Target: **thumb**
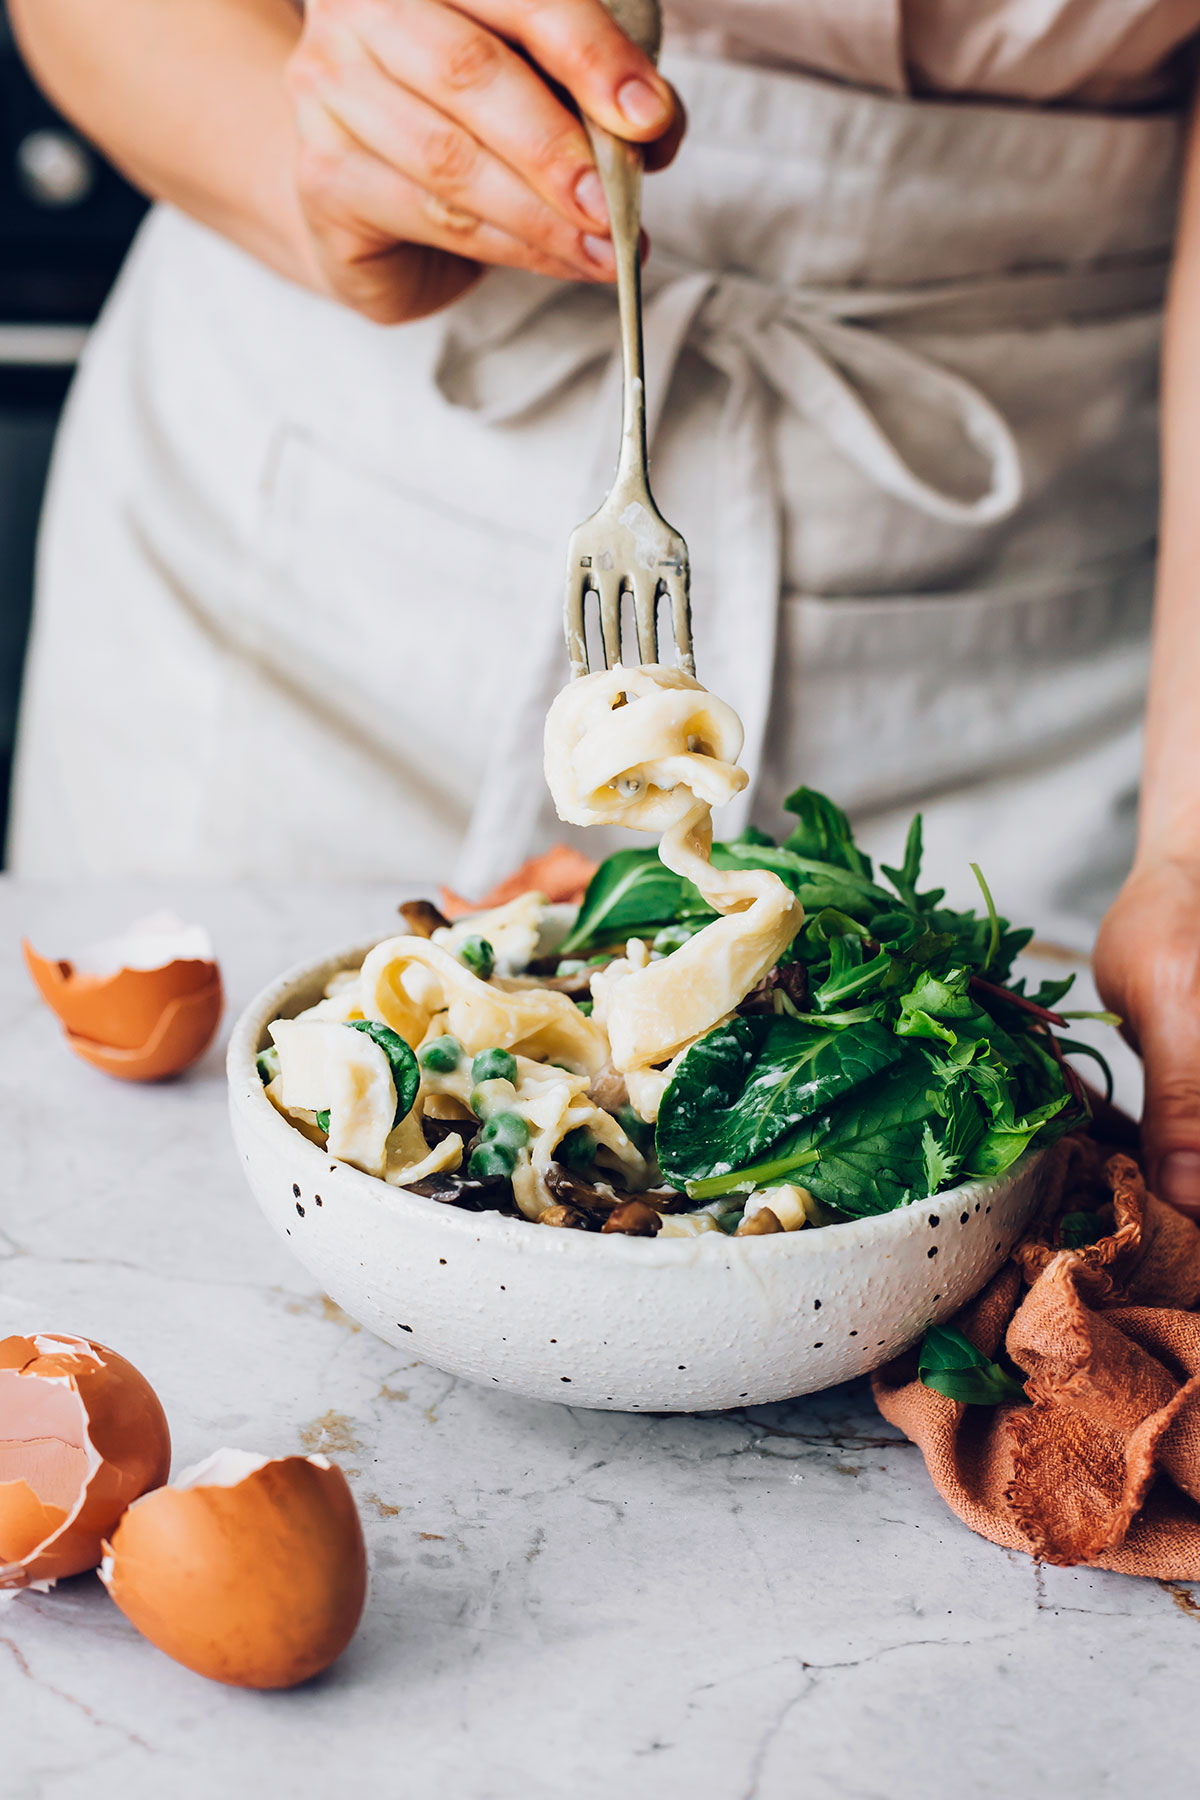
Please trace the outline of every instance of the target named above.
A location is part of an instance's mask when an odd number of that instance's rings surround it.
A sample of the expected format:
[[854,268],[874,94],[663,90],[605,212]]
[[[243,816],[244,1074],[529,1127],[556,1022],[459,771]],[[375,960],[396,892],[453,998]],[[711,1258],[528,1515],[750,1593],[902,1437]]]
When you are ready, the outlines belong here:
[[1143,1118],[1143,1147],[1150,1186],[1157,1195],[1183,1213],[1200,1221],[1200,1021],[1190,1007],[1164,1017],[1151,1035],[1141,1034],[1146,1088]]

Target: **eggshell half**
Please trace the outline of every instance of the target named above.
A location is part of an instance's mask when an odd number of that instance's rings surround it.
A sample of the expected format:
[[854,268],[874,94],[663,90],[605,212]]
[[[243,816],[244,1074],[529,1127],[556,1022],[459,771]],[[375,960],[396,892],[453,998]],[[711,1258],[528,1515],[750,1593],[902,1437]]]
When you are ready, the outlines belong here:
[[267,1459],[226,1449],[130,1506],[108,1543],[101,1577],[119,1608],[156,1647],[195,1672],[225,1684],[260,1689],[289,1688],[327,1668],[351,1641],[365,1604],[367,1569],[362,1530],[349,1486],[340,1470],[320,1456]]
[[152,1388],[138,1370],[113,1351],[83,1338],[54,1334],[0,1340],[0,1589],[54,1581],[99,1565],[103,1541],[131,1502],[166,1479],[170,1462],[170,1437],[164,1412]]
[[137,1081],[160,1079],[184,1071],[204,1053],[218,1030],[224,994],[216,962],[182,958],[153,969],[124,968],[109,976],[75,972],[70,961],[52,961],[37,954],[27,941],[23,946],[26,962],[41,995],[66,1028],[69,1045],[82,1057],[110,1074]]

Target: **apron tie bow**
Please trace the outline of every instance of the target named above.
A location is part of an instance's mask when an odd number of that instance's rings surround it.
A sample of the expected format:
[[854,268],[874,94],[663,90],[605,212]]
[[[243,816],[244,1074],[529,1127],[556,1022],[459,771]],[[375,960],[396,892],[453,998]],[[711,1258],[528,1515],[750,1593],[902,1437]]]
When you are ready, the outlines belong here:
[[[722,813],[721,832],[735,836],[748,822],[770,712],[778,605],[782,584],[782,503],[772,445],[774,409],[780,402],[809,423],[881,490],[933,517],[960,526],[984,526],[1012,513],[1023,490],[1018,449],[1005,420],[976,386],[879,327],[888,313],[913,310],[913,295],[781,287],[736,272],[648,269],[644,327],[650,446],[680,357],[688,347],[727,378],[715,447],[716,545],[711,587],[721,600],[707,616],[699,643],[700,665],[721,669],[720,689],[740,713],[747,733],[742,760],[752,776],[749,788]],[[552,286],[541,278],[508,273],[495,276],[450,315],[434,377],[445,398],[497,425],[530,415],[589,370],[608,364],[598,404],[597,449],[578,517],[598,506],[614,466],[621,376],[613,294],[607,289]],[[495,820],[505,819],[521,845],[534,836],[541,791],[540,767],[530,769],[529,743],[540,741],[540,721],[565,671],[557,606],[547,616],[547,633],[531,663],[531,689],[512,710],[512,731],[477,807],[455,878],[464,892],[486,885],[496,874]]]

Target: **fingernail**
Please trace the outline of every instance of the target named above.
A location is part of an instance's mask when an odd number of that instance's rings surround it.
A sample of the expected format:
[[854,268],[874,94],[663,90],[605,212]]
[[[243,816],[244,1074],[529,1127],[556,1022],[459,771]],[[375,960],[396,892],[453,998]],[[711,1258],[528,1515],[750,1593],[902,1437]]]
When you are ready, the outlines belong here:
[[1161,1163],[1158,1183],[1162,1198],[1174,1207],[1190,1215],[1200,1215],[1200,1152],[1192,1150],[1180,1150],[1168,1153]]
[[576,202],[584,213],[595,222],[602,225],[607,225],[609,221],[602,183],[597,172],[593,169],[589,169],[580,176],[575,185],[574,192]]
[[590,261],[607,270],[615,268],[615,259],[611,240],[586,234],[581,238],[585,253]]
[[621,85],[617,94],[619,108],[630,123],[640,129],[666,124],[669,114],[666,102],[648,83],[638,78],[631,78]]

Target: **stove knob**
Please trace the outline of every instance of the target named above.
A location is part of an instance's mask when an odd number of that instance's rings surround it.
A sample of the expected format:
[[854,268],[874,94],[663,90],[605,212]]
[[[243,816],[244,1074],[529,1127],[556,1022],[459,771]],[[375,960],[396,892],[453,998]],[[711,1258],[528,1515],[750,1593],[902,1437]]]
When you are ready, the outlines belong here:
[[17,146],[16,161],[19,178],[28,198],[47,208],[62,209],[78,206],[89,197],[96,183],[96,167],[92,156],[85,146],[66,132],[43,128],[28,134]]

